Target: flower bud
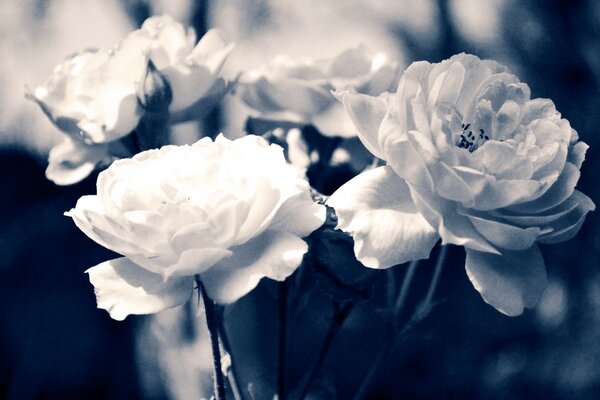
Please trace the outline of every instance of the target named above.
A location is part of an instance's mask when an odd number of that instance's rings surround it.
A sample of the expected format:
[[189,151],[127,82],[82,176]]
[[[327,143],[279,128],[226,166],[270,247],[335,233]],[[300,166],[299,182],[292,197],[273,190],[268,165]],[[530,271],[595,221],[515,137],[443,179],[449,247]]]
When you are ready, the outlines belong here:
[[172,91],[170,85],[162,73],[158,71],[151,59],[148,59],[144,78],[141,83],[137,88],[136,93],[138,103],[146,112],[153,113],[162,113],[167,111],[173,97]]

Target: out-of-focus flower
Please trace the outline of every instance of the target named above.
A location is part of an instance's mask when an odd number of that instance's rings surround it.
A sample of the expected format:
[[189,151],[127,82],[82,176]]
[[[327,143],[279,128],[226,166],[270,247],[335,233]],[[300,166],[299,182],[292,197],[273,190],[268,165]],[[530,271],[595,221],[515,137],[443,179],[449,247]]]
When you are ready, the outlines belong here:
[[[200,116],[214,105],[229,90],[230,85],[219,75],[223,64],[232,48],[232,44],[227,44],[217,30],[209,30],[194,47],[196,39],[193,30],[188,30],[168,16],[156,16],[146,20],[140,29],[131,33],[113,49],[87,50],[72,56],[58,66],[44,84],[27,95],[35,101],[58,128],[69,135],[72,141],[78,141],[79,157],[83,158],[93,151],[86,147],[119,140],[133,131],[145,113],[154,111],[147,108],[149,100],[157,101],[156,84],[162,80],[164,108],[170,113],[164,115],[172,122],[180,122]],[[117,154],[104,154],[103,162],[114,158]],[[69,180],[58,177],[57,183]],[[57,174],[48,174],[50,179]],[[50,169],[58,170],[51,164]],[[147,93],[150,88],[153,92]]]
[[105,143],[93,144],[87,144],[67,137],[63,142],[52,148],[49,154],[49,164],[46,170],[46,177],[58,185],[70,185],[79,182],[88,176],[94,169],[98,167],[102,168],[107,166],[116,159],[128,157],[132,155],[130,149],[120,140]]
[[221,135],[213,142],[207,137],[190,146],[166,146],[137,154],[132,159],[118,160],[98,176],[98,195],[80,197],[75,208],[67,213],[84,233],[100,244],[124,256],[100,264],[87,270],[95,289],[99,308],[107,309],[113,318],[122,319],[131,314],[153,313],[185,302],[191,294],[195,277],[201,278],[211,298],[220,303],[233,302],[253,289],[264,276],[282,281],[299,266],[308,245],[301,239],[324,223],[325,207],[313,202],[303,171],[286,163],[280,146],[270,145],[258,136],[247,136],[232,142]]
[[368,267],[383,268],[427,256],[439,236],[444,244],[455,244],[466,247],[466,268],[469,278],[486,302],[507,315],[518,315],[527,307],[534,306],[544,290],[547,280],[544,262],[536,243],[555,243],[567,240],[577,233],[587,213],[595,208],[594,202],[575,188],[587,147],[548,99],[530,99],[530,88],[496,62],[483,60],[471,55],[460,54],[438,64],[415,62],[406,70],[393,97],[374,97],[346,92],[336,94],[359,130],[359,138],[373,154],[387,161],[387,165],[361,174],[341,188],[327,202],[337,210],[340,228],[354,235],[356,256]]
[[284,56],[278,56],[270,62],[241,76],[237,91],[241,99],[249,106],[259,112],[262,117],[295,121],[301,123],[312,123],[323,133],[327,135],[356,136],[356,130],[340,105],[330,93],[332,89],[343,90],[353,90],[363,94],[378,95],[389,90],[395,90],[398,77],[398,65],[389,62],[383,53],[371,54],[362,46],[355,49],[346,50],[335,57],[327,60],[317,60],[307,59],[296,61]]

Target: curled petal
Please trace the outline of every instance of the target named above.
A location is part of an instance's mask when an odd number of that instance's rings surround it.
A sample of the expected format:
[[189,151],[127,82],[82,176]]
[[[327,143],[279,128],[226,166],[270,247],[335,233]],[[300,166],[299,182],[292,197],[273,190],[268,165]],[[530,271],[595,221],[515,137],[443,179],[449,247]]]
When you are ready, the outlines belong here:
[[528,200],[535,196],[543,187],[545,183],[527,179],[497,179],[492,175],[464,167],[454,167],[453,170],[469,187],[475,198],[472,208],[476,210],[493,210]]
[[326,210],[324,206],[314,202],[308,191],[303,191],[285,201],[279,209],[273,219],[268,229],[278,231],[291,233],[299,237],[305,237],[317,229],[324,223],[326,215]]
[[232,49],[233,49],[234,43],[228,43],[218,29],[211,29],[205,33],[193,50],[189,58],[192,61],[198,64],[205,64],[213,74],[219,72]]
[[568,240],[575,236],[581,227],[588,212],[595,210],[595,205],[589,197],[579,191],[575,190],[570,198],[564,203],[575,203],[576,207],[551,223],[550,226],[553,230],[547,234],[540,237],[538,241],[545,244],[550,244],[557,243]]
[[438,235],[414,206],[408,186],[391,168],[386,166],[377,168],[363,173],[354,178],[341,187],[328,199],[327,204],[335,209],[339,220],[338,227],[343,230],[352,234],[355,244],[354,250],[357,259],[366,266],[372,268],[386,268],[409,261],[428,257],[432,247],[438,239]]
[[389,103],[389,95],[386,93],[377,97],[346,91],[332,93],[343,105],[346,112],[358,130],[358,137],[365,146],[371,153],[379,158],[384,159],[383,151],[380,149],[377,136],[379,128],[386,114]]
[[328,91],[331,88],[327,85],[318,85],[296,79],[278,80],[271,81],[263,76],[250,82],[240,82],[238,87],[240,92],[241,98],[251,107],[264,113],[269,113],[285,111],[289,111],[305,117],[309,117],[322,112],[336,101]]
[[490,243],[497,247],[512,250],[524,250],[530,248],[542,231],[539,227],[522,228],[515,226],[475,216],[469,215],[469,219],[477,231],[483,235]]
[[547,285],[547,276],[544,261],[536,244],[524,251],[513,251],[505,250],[499,255],[476,251],[471,249],[466,249],[466,268],[467,274],[474,287],[481,295],[485,301],[499,311],[509,316],[521,315],[525,307],[530,308],[536,305]]
[[434,197],[432,193],[425,195],[410,187],[411,195],[415,205],[419,211],[431,226],[436,229],[442,240],[442,244],[453,244],[481,251],[499,254],[497,249],[488,242],[474,227],[468,218],[456,212],[456,203],[442,200]]
[[128,235],[127,231],[104,214],[104,206],[100,199],[96,196],[82,196],[77,202],[76,207],[64,214],[72,218],[77,227],[91,239],[103,246],[113,251],[123,254],[146,254],[148,250],[138,244],[125,240]]
[[226,304],[234,302],[255,288],[261,279],[265,277],[281,281],[285,280],[301,264],[303,256],[308,248],[307,244],[295,235],[288,233],[268,230],[261,235],[240,246],[232,248],[233,254],[200,275],[210,297],[217,303]]
[[571,196],[578,181],[580,176],[580,172],[574,164],[566,163],[564,169],[551,185],[542,195],[531,201],[529,201],[509,207],[509,210],[516,213],[524,214],[539,213],[550,209],[560,204]]
[[137,265],[127,258],[123,257],[104,262],[87,270],[90,281],[94,287],[97,300],[98,308],[107,310],[113,319],[122,320],[127,316],[133,314],[146,314],[153,313],[185,303],[191,295],[193,286],[193,279],[189,277],[172,279],[165,281],[162,276],[153,273]]
[[414,141],[409,140],[408,135],[398,135],[399,126],[395,118],[391,117],[389,112],[380,127],[379,136],[379,142],[385,154],[385,159],[388,160],[388,165],[405,181],[411,185],[422,188],[425,190],[432,191],[434,187],[432,177],[421,155],[415,147]]
[[58,185],[70,185],[79,182],[85,178],[95,169],[96,165],[110,158],[107,144],[89,145],[68,138],[52,149],[49,155],[49,164],[46,173],[46,177]]

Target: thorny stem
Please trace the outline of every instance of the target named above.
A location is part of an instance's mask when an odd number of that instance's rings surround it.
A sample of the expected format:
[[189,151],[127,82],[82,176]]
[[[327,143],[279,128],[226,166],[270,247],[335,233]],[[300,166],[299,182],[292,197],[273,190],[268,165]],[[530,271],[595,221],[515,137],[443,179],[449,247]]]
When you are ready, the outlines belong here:
[[301,400],[305,398],[314,380],[318,374],[325,360],[327,354],[335,338],[342,327],[350,312],[353,308],[355,304],[354,302],[348,302],[340,303],[336,301],[334,304],[334,314],[330,325],[318,357],[311,369],[303,389],[299,398]]
[[278,294],[279,300],[278,312],[279,314],[279,338],[278,367],[278,400],[286,400],[286,356],[287,314],[287,289],[286,282],[284,281],[278,283],[279,292]]
[[226,400],[224,380],[222,371],[219,345],[218,324],[217,315],[215,309],[215,303],[209,298],[205,288],[199,277],[196,277],[196,282],[204,303],[206,321],[210,337],[213,362],[213,390],[215,400]]

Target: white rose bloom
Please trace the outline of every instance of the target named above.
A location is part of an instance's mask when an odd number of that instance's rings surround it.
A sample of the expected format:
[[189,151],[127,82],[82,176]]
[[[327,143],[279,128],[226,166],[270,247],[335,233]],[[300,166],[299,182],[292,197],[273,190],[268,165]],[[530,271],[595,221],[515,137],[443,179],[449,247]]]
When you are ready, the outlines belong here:
[[221,303],[233,302],[253,289],[263,277],[284,281],[299,266],[308,246],[302,239],[323,224],[325,216],[325,207],[313,202],[303,171],[285,162],[282,149],[256,136],[247,136],[232,142],[221,135],[213,142],[207,137],[190,146],[168,146],[139,153],[131,159],[118,160],[98,176],[98,195],[81,197],[75,208],[67,213],[84,233],[100,244],[124,256],[92,267],[88,272],[96,293],[99,307],[108,310],[113,318],[122,319],[131,314],[153,313],[185,302],[191,295],[195,277],[200,277],[213,301]]
[[356,257],[368,267],[385,268],[414,259],[426,258],[440,236],[443,243],[465,246],[467,274],[486,302],[507,315],[518,315],[527,307],[534,306],[546,286],[546,269],[537,243],[557,243],[573,237],[581,226],[587,213],[596,207],[584,193],[574,190],[587,147],[548,99],[530,99],[530,88],[498,63],[462,53],[440,63],[415,62],[403,73],[396,95],[375,97],[346,92],[336,94],[359,130],[359,138],[374,155],[386,161],[387,165],[359,175],[335,192],[327,203],[337,210],[340,228],[354,235]]
[[[82,168],[79,160],[92,153],[96,157],[89,162],[97,161],[94,165],[110,162],[117,154],[106,153],[101,158],[97,146],[92,149],[87,147],[116,141],[132,132],[145,112],[137,99],[150,62],[171,87],[172,99],[168,107],[171,122],[180,122],[195,118],[211,108],[230,89],[230,85],[220,76],[221,69],[233,45],[227,44],[217,29],[209,30],[197,44],[194,30],[188,30],[168,16],[155,16],[146,20],[140,29],[133,32],[112,49],[87,50],[72,56],[56,67],[53,73],[42,86],[36,88],[28,97],[37,103],[56,126],[70,136],[70,140],[80,142],[74,145],[67,140],[63,143],[60,160],[51,157],[48,177],[59,184],[70,184],[75,176],[86,177],[93,168]],[[65,152],[66,147],[81,150]]]
[[313,123],[323,134],[349,137],[356,136],[357,132],[351,121],[343,111],[341,106],[329,92],[334,89],[343,90],[354,90],[360,93],[378,95],[389,90],[395,90],[398,77],[398,66],[394,63],[389,62],[383,53],[372,54],[361,46],[343,52],[331,59],[323,60],[315,60],[311,59],[295,60],[285,56],[278,56],[270,62],[241,76],[237,91],[244,102],[253,109],[259,112],[262,117],[288,120],[304,123]]

